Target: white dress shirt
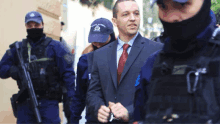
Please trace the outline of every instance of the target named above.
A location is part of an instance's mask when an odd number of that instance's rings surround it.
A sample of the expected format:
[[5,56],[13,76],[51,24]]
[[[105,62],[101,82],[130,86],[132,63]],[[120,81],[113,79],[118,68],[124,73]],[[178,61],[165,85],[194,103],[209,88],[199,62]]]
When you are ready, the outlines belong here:
[[[123,46],[126,42],[123,41],[118,37],[117,51],[117,69],[118,67],[119,60],[123,52]],[[134,41],[138,35],[140,33],[136,32],[138,33],[126,44],[129,44],[131,46],[127,49],[127,53],[129,54],[132,46],[134,42]]]

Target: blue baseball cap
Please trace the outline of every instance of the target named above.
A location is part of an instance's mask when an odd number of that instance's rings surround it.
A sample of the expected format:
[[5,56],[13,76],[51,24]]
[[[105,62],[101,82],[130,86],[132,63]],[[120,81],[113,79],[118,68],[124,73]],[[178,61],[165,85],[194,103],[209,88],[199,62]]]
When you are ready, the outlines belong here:
[[[181,3],[185,3],[189,0],[172,0],[175,2]],[[151,9],[153,7],[154,3],[158,1],[163,1],[161,0],[153,0],[153,2],[151,4]]]
[[35,22],[41,24],[39,23],[43,22],[43,20],[42,16],[39,12],[35,11],[30,11],[32,12],[28,12],[25,17],[25,23],[27,23],[31,21]]
[[90,31],[88,39],[89,43],[96,42],[103,43],[107,41],[109,37],[110,34],[113,33],[113,25],[110,20],[103,18],[99,18],[94,21],[93,22],[91,25]]

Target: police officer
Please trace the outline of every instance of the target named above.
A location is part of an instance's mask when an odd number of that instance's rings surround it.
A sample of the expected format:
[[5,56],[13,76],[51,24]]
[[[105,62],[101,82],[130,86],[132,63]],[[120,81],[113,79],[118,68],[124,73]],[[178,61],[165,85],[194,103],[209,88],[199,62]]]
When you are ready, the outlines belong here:
[[[89,38],[89,43],[92,43],[84,49],[82,53],[82,54],[86,54],[93,51],[97,50],[97,49],[102,47],[103,46],[107,44],[107,43],[104,43],[103,38],[100,36],[103,36],[105,32],[99,32],[103,35],[98,36],[96,35],[93,37],[101,38],[100,41],[95,42],[97,41],[91,41],[92,38]],[[108,20],[104,18],[98,18],[100,19],[96,19],[93,23],[98,22],[101,20],[106,21],[105,23],[111,24],[112,23]],[[115,40],[116,40],[115,34],[114,32],[110,34],[111,40],[110,38],[110,42],[107,42],[109,43]],[[91,29],[90,31],[92,35],[93,31],[93,30]],[[95,28],[94,26],[93,28]],[[110,30],[112,30],[111,28]],[[94,40],[96,40],[95,38]]]
[[[113,25],[110,20],[103,18],[98,18],[92,22],[88,40],[95,48],[90,52],[86,54],[83,54],[80,58],[77,67],[77,75],[76,94],[74,98],[75,102],[74,103],[74,109],[73,111],[75,119],[75,123],[79,123],[79,121],[81,118],[81,114],[84,109],[86,105],[86,95],[89,84],[89,82],[91,78],[91,74],[93,58],[93,51],[102,47],[116,40],[115,35],[113,29]],[[86,117],[87,123],[95,123],[96,120],[92,119],[89,114],[87,110],[86,112]]]
[[[38,102],[39,106],[38,108],[42,119],[42,123],[51,123],[58,124],[60,123],[59,112],[59,108],[58,104],[61,100],[63,94],[65,116],[68,118],[68,122],[71,122],[73,120],[71,116],[72,112],[72,107],[74,91],[74,84],[75,74],[72,67],[73,62],[71,58],[71,54],[66,51],[59,41],[53,40],[52,38],[46,37],[43,31],[44,25],[42,16],[39,12],[31,11],[26,14],[25,19],[25,24],[27,31],[27,38],[22,40],[21,42],[18,42],[21,49],[20,52],[24,61],[24,63],[28,64],[28,71],[30,75]],[[17,123],[37,123],[36,118],[32,109],[29,95],[23,90],[25,88],[23,84],[25,83],[23,79],[24,77],[21,73],[21,68],[15,47],[15,43],[9,46],[10,47],[4,55],[0,63],[0,78],[5,79],[11,77],[16,80],[19,88],[19,93],[12,96],[12,98],[16,96],[16,108],[14,112],[17,117]],[[21,91],[24,91],[22,94]]]
[[159,8],[159,16],[164,28],[164,32],[168,37],[164,41],[164,45],[163,49],[156,52],[149,57],[141,70],[139,77],[138,77],[135,85],[136,89],[135,98],[134,123],[142,122],[147,123],[219,123],[220,104],[219,67],[220,56],[219,45],[219,29],[217,29],[215,16],[210,9],[211,4],[211,0],[154,0],[157,4]]

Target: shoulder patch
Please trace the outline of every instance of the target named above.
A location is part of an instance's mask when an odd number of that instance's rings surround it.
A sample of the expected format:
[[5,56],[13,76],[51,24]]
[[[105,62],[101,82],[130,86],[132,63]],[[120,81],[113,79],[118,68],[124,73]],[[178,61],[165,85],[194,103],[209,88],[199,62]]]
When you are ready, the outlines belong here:
[[185,74],[185,73],[187,66],[188,65],[174,65],[172,73],[172,75],[181,75]]
[[73,58],[71,57],[73,57],[70,53],[66,53],[63,57],[64,59],[67,63],[68,64],[74,63],[73,62]]
[[140,74],[139,74],[136,80],[135,87],[139,85],[140,83]]
[[9,45],[9,46],[11,49],[15,47],[15,43],[18,41],[15,41],[15,42]]
[[11,50],[9,48],[6,52],[8,56],[12,56]]
[[91,73],[88,74],[89,80],[91,80]]

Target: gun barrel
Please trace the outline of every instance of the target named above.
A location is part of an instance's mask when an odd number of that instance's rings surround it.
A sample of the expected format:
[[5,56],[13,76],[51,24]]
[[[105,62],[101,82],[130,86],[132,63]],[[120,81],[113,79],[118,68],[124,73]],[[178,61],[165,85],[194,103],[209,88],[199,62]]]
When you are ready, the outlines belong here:
[[36,106],[34,109],[37,120],[38,123],[42,123],[42,122],[39,110]]
[[30,100],[31,100],[33,110],[36,117],[38,123],[41,123],[42,121],[40,113],[38,107],[38,103],[35,92],[33,86],[30,76],[29,72],[27,70],[24,62],[22,56],[19,51],[19,45],[17,41],[15,45],[16,46],[16,50],[18,57],[19,60],[22,68],[25,80],[25,85],[27,88]]

